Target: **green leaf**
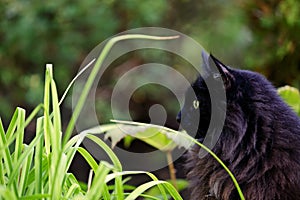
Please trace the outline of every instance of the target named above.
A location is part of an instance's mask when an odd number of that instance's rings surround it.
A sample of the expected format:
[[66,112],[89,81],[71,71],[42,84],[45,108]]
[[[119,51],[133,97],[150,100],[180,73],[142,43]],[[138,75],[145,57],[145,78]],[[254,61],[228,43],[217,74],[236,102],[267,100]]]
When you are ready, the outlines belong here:
[[78,151],[84,158],[88,163],[94,172],[97,170],[98,166],[98,165],[94,159],[84,148],[80,147],[79,146]]
[[162,185],[167,189],[169,193],[173,198],[177,200],[181,200],[182,198],[176,190],[173,185],[165,181],[152,181],[145,183],[139,186],[124,199],[127,200],[133,200],[140,196],[141,195],[147,190],[155,186]]
[[92,185],[89,191],[87,192],[86,199],[99,199],[102,195],[102,193],[105,188],[105,184],[104,182],[107,175],[111,169],[114,169],[107,163],[102,161],[99,166],[96,172],[95,171],[95,176],[93,180]]
[[278,88],[278,93],[293,110],[299,115],[300,115],[300,94],[298,89],[290,86],[283,86],[285,87]]
[[[122,166],[118,158],[114,153],[101,139],[96,136],[92,135],[87,135],[87,138],[91,139],[93,141],[101,147],[105,151],[112,161],[114,165],[115,169],[114,170],[118,171],[122,171]],[[117,198],[117,200],[121,200],[124,198],[123,195],[123,190],[122,177],[118,177],[115,181],[115,187]]]
[[117,171],[122,171],[122,166],[119,160],[112,150],[105,144],[107,143],[104,143],[101,139],[96,136],[92,135],[87,135],[87,139],[88,138],[94,142],[105,151],[113,163],[113,164],[115,167]]
[[[34,164],[35,175],[34,173],[35,181],[35,189],[36,193],[41,193],[42,189],[42,163],[43,145],[43,138],[44,140],[43,134],[40,134],[41,136],[35,147]],[[43,122],[43,118],[41,117],[37,119],[36,132],[37,133],[42,133]]]
[[152,146],[157,149],[164,151],[168,151],[173,150],[176,146],[176,144],[174,144],[173,140],[169,139],[166,134],[163,134],[158,128],[152,127],[146,127],[140,126],[140,127],[129,125],[119,125],[112,129],[108,131],[107,131],[105,135],[105,139],[106,139],[110,138],[112,143],[112,148],[114,148],[117,143],[129,136],[133,137],[142,141]]
[[[188,186],[188,181],[183,179],[177,179],[176,181],[177,191],[179,192],[187,188]],[[154,187],[152,188],[145,193],[145,194],[150,196],[159,198],[160,200],[162,197],[161,193],[159,189],[160,188]],[[172,183],[172,180],[167,180],[168,183]],[[147,198],[145,199],[147,200]]]
[[[5,133],[3,125],[1,118],[0,119],[0,151],[2,155],[0,156],[4,158],[5,170],[8,176],[10,175],[13,167],[12,162],[12,158],[10,154],[9,148],[4,148],[2,147],[7,147],[7,142]],[[14,120],[14,123],[16,123],[16,120]]]
[[0,199],[11,200],[16,200],[18,199],[14,193],[7,188],[6,188],[2,186],[0,186]]
[[[153,181],[158,181],[157,177],[153,174],[149,172],[141,171],[124,171],[122,172],[115,172],[108,175],[107,176],[105,182],[107,183],[112,180],[125,175],[125,176],[128,175],[132,175],[145,174],[150,177]],[[160,192],[161,196],[163,199],[167,199],[167,194],[166,196],[165,188],[160,185],[157,185],[157,187]]]
[[[187,150],[193,143],[189,140],[179,136],[176,131],[169,131],[168,129],[164,129],[159,126],[150,124],[146,125],[140,125],[136,122],[128,122],[125,124],[123,123],[110,130],[105,133],[105,138],[111,138],[112,144],[112,148],[122,139],[129,135],[130,136],[138,139],[154,147],[155,148],[165,152],[172,151],[176,147],[183,147]],[[113,122],[120,123],[120,121],[116,120],[110,120]],[[186,134],[183,131],[182,134]]]
[[52,134],[53,140],[53,144],[52,144],[54,149],[58,149],[57,150],[56,152],[60,152],[61,146],[61,137],[62,139],[61,132],[61,121],[60,110],[58,100],[58,96],[55,82],[52,76],[51,78],[51,93],[52,99],[53,117],[53,123],[55,134]]
[[[18,190],[19,196],[23,196],[25,193],[26,188],[28,183],[28,179],[30,171],[30,168],[33,163],[32,161],[33,155],[33,150],[27,157],[27,159],[25,159],[22,165],[19,176]],[[25,144],[25,149],[28,148],[27,144],[26,146]]]
[[124,147],[127,148],[129,148],[131,144],[135,139],[134,137],[128,135],[123,138],[124,143]]
[[16,163],[21,153],[23,146],[24,132],[25,126],[25,110],[21,108],[18,107],[17,110],[18,114],[17,121],[17,130],[15,134],[16,134],[16,142],[15,146],[14,161]]

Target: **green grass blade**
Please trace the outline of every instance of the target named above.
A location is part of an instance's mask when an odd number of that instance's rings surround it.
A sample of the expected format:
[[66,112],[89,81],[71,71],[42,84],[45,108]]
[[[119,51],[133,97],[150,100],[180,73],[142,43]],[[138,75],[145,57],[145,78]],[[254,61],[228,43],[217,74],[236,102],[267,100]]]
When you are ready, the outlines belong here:
[[[9,177],[10,177],[13,172],[13,165],[12,158],[10,153],[9,148],[4,148],[4,149],[0,151],[4,153],[1,153],[4,161],[5,167],[6,176]],[[8,146],[2,122],[1,117],[0,120],[0,146],[2,147],[4,147]],[[17,182],[18,181],[14,178],[9,179],[7,180],[12,182],[11,183],[8,188],[12,188],[13,192],[14,192],[14,196],[17,196],[18,193],[16,184]],[[3,190],[1,195],[1,191],[0,193],[0,197],[2,195],[10,195],[10,191],[9,194],[6,190]],[[13,122],[16,123],[16,122],[17,121]]]
[[[122,166],[119,160],[110,147],[105,144],[101,139],[96,136],[92,135],[87,135],[87,138],[91,139],[93,141],[97,144],[105,151],[112,161],[114,166],[117,171],[122,171]],[[123,190],[122,177],[117,177],[115,181],[115,188],[118,200],[124,199],[123,192]]]
[[46,198],[50,199],[51,195],[49,194],[33,194],[35,195],[24,196],[19,198],[19,200],[31,200],[44,199]]
[[[161,200],[161,198],[149,195],[145,194],[140,194],[139,197],[141,197],[145,200]],[[124,194],[128,195],[131,193],[126,193]]]
[[63,148],[63,153],[66,153],[67,155],[67,162],[66,169],[70,169],[68,168],[70,167],[75,155],[78,148],[84,139],[85,138],[85,134],[80,134],[71,138],[68,142]]
[[88,138],[94,142],[102,148],[107,154],[111,160],[113,164],[117,170],[118,171],[122,171],[122,166],[118,158],[109,146],[98,137],[97,136],[88,134],[87,137]]
[[3,161],[1,153],[0,154],[0,185],[4,185],[5,183],[5,179],[4,172],[5,174],[3,167]]
[[53,137],[53,142],[55,143],[52,143],[54,149],[56,149],[55,152],[60,152],[61,150],[61,121],[60,110],[58,101],[58,97],[57,92],[56,85],[53,79],[53,77],[51,77],[51,90],[52,102],[53,114],[53,118],[54,134],[51,134],[51,137]]
[[109,192],[108,186],[104,183],[103,194],[103,199],[106,200],[111,200],[112,198],[112,197]]
[[[7,176],[10,176],[11,172],[13,168],[12,161],[10,153],[9,148],[0,149],[2,150],[0,151],[4,153],[1,153],[3,157],[5,166],[5,169]],[[7,146],[7,142],[5,132],[3,126],[3,124],[1,118],[0,119],[0,145],[1,147],[5,147]],[[15,121],[16,123],[16,120]]]
[[100,164],[96,172],[95,171],[95,176],[92,183],[90,190],[88,191],[86,195],[86,199],[100,199],[100,198],[102,195],[104,188],[104,184],[103,184],[107,175],[112,168],[110,165],[105,162],[100,162]]
[[97,170],[98,166],[98,165],[94,159],[84,148],[80,147],[79,146],[78,151],[84,158],[88,163],[94,172]]
[[10,121],[9,127],[8,128],[6,132],[6,136],[7,140],[11,140],[10,139],[12,136],[17,126],[18,113],[18,109],[16,109],[11,120]]
[[73,197],[81,192],[84,192],[81,189],[81,187],[75,176],[72,174],[68,173],[66,177],[67,177],[65,182],[66,182],[65,188],[66,186],[67,190],[67,191],[65,195],[64,194],[64,198],[68,199],[72,199],[72,197]]
[[24,134],[25,128],[25,110],[21,108],[18,107],[17,110],[17,129],[15,134],[16,134],[15,152],[14,153],[14,163],[16,163],[22,151],[23,145]]
[[[35,175],[34,173],[35,179],[35,193],[39,194],[40,193],[42,192],[42,163],[43,145],[43,140],[44,138],[42,134],[41,135],[41,136],[37,142],[37,144],[35,147],[34,165]],[[42,133],[43,122],[43,118],[41,117],[37,119],[36,132],[37,133]]]
[[44,120],[43,125],[45,145],[46,155],[48,156],[49,170],[48,169],[49,177],[49,183],[48,188],[51,193],[52,196],[55,189],[54,187],[58,187],[56,186],[56,182],[55,180],[59,177],[56,177],[57,171],[57,165],[60,159],[60,154],[61,152],[56,150],[54,147],[56,144],[55,138],[56,138],[57,133],[55,133],[50,114],[50,105],[51,99],[50,101],[51,90],[50,92],[51,86],[51,82],[53,75],[52,68],[52,64],[47,64],[46,67],[45,83],[44,98]]
[[[57,162],[54,166],[52,163],[51,167],[55,169],[52,169],[53,173],[54,171],[54,176],[52,182],[49,183],[52,184],[51,191],[50,189],[51,193],[53,199],[59,199],[61,198],[63,182],[64,182],[65,176],[67,172],[65,167],[66,167],[67,160],[67,156],[65,154],[61,154],[63,155],[60,158],[59,162]],[[58,187],[59,186],[61,187]]]
[[198,145],[210,154],[225,170],[231,178],[237,190],[241,200],[245,200],[244,196],[240,187],[235,177],[232,173],[219,157],[212,151],[210,149],[187,134],[185,134],[179,131],[176,131],[172,129],[165,127],[157,125],[145,124],[145,123],[126,121],[116,120],[112,120],[110,121],[123,124],[136,125],[138,126],[155,127],[177,134],[181,137],[185,138],[193,142]]
[[[105,182],[107,183],[112,180],[116,178],[121,177],[125,175],[127,176],[130,175],[145,174],[149,176],[153,181],[158,181],[157,177],[153,174],[149,172],[141,171],[124,171],[120,172],[115,172],[111,174],[107,175],[107,178],[106,176]],[[168,199],[165,191],[164,187],[163,187],[160,185],[158,185],[158,188],[163,198],[163,199],[167,200]]]
[[[61,173],[67,170],[65,170],[67,162],[67,158],[61,151],[61,141],[62,137],[61,128],[61,121],[60,110],[59,106],[57,90],[55,82],[53,79],[53,75],[50,72],[49,74],[51,94],[52,99],[51,99],[53,111],[52,116],[53,122],[53,126],[50,120],[47,120],[47,122],[50,126],[48,127],[53,127],[50,136],[52,152],[51,159],[51,175],[53,175],[52,179],[50,180],[53,180],[52,185],[52,189],[53,193],[54,197],[55,197],[59,198],[61,194],[62,188],[56,186],[60,185],[64,185],[64,175],[66,175]],[[51,71],[52,73],[52,65],[51,67]],[[51,118],[49,115],[49,119]]]
[[132,34],[128,35],[123,35],[113,38],[107,42],[102,51],[94,66],[84,87],[78,101],[66,130],[65,135],[63,141],[63,146],[65,145],[71,136],[73,130],[76,122],[83,107],[86,99],[95,79],[105,59],[110,51],[114,45],[116,43],[123,40],[136,39],[157,40],[169,40],[178,38],[180,36],[162,37],[145,35],[137,34]]
[[168,191],[172,198],[178,200],[182,200],[182,198],[174,186],[170,183],[165,181],[163,184],[164,186]]
[[73,198],[71,197],[74,196],[75,192],[80,189],[79,185],[75,183],[71,185],[68,190],[65,196],[64,197],[64,198],[69,199]]
[[6,200],[18,200],[17,196],[11,191],[9,189],[2,186],[0,186],[0,199],[3,200],[1,199]]
[[59,102],[59,105],[61,105],[65,98],[68,92],[74,83],[82,73],[88,69],[96,60],[97,59],[94,59],[91,61],[78,73],[76,75],[69,84],[66,89]]
[[44,95],[44,124],[43,122],[44,128],[44,134],[45,146],[46,154],[49,155],[50,153],[50,145],[51,147],[50,134],[52,133],[49,113],[50,105],[50,86],[52,70],[52,65],[48,64],[46,66],[45,78]]
[[214,159],[218,161],[219,163],[226,171],[231,178],[236,188],[241,199],[241,200],[245,200],[244,196],[240,187],[235,177],[229,169],[217,155],[204,145],[196,140],[197,139],[192,138],[194,143],[195,143],[205,150],[206,151],[211,155],[215,158]]
[[70,139],[64,147],[63,152],[65,152],[65,153],[69,151],[71,150],[69,149],[72,149],[74,145],[79,143],[79,145],[82,141],[84,137],[81,137],[83,136],[79,134],[77,135],[76,135]]
[[157,186],[161,184],[165,186],[169,191],[171,196],[175,199],[178,200],[182,200],[181,196],[178,193],[174,187],[169,183],[165,181],[152,181],[145,183],[141,185],[138,187],[125,198],[125,200],[133,200],[137,198],[141,195],[147,190],[155,186]]
[[28,125],[34,118],[43,107],[43,104],[40,104],[36,107],[35,108],[27,118],[25,122],[25,127],[29,126]]
[[21,166],[24,161],[34,150],[34,148],[39,140],[41,136],[42,135],[36,135],[36,136],[31,142],[28,146],[28,148],[23,151],[18,160],[14,165],[13,169],[10,176],[9,175],[8,184],[9,186],[13,184],[16,177],[21,168]]
[[[30,168],[32,164],[33,153],[35,153],[32,151],[24,162],[23,161],[22,167],[20,171],[18,187],[18,192],[19,196],[23,196],[25,193],[26,188],[27,190],[27,183],[29,175]],[[29,147],[27,146],[25,146],[25,149]]]

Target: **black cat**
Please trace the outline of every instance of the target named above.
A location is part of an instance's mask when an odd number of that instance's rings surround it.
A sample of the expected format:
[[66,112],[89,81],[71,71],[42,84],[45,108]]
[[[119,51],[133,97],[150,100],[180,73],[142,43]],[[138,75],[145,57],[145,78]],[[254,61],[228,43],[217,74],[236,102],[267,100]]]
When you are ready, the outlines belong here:
[[[223,81],[226,95],[226,112],[224,125],[220,136],[212,150],[216,153],[234,174],[241,188],[246,200],[300,200],[300,119],[278,95],[276,89],[262,75],[250,71],[233,69],[223,64],[213,56],[203,53],[204,69],[208,69],[205,76],[199,76],[187,91],[184,107],[178,115],[178,120],[187,132],[196,128],[197,133],[196,137],[201,143],[206,135],[210,121],[212,102],[222,103],[217,100],[211,101],[206,81]],[[190,199],[200,200],[205,199],[233,200],[240,199],[231,178],[215,159],[209,154],[202,158],[198,157],[200,148],[196,144],[187,154],[187,177],[190,183],[191,194]],[[194,91],[196,95],[197,100],[189,98]],[[195,121],[193,117],[200,113],[200,120]],[[216,66],[218,71],[212,70],[211,64]]]

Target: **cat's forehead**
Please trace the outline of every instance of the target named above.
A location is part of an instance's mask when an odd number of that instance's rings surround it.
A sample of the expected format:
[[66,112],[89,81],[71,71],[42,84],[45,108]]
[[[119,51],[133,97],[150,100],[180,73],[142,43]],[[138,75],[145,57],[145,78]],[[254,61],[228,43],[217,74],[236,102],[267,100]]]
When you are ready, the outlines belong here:
[[191,87],[187,88],[186,93],[186,98],[193,99],[196,97],[202,96],[201,95],[202,93],[206,91],[207,91],[207,87],[205,83],[205,81],[202,77],[198,77],[190,86]]
[[185,102],[190,102],[198,98],[197,96],[200,94],[196,91],[195,90],[193,87],[189,87],[186,91],[185,96]]
[[201,89],[205,89],[207,88],[206,85],[206,80],[204,79],[208,79],[203,77],[204,76],[199,75],[195,81],[191,84],[191,87],[195,90]]

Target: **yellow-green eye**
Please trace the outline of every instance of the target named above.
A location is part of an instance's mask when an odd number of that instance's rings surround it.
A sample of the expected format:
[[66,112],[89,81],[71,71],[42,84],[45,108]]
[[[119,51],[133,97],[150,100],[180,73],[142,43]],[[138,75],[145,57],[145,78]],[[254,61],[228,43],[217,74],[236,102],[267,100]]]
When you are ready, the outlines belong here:
[[199,101],[198,100],[194,100],[193,103],[193,105],[194,109],[198,109],[199,107]]

